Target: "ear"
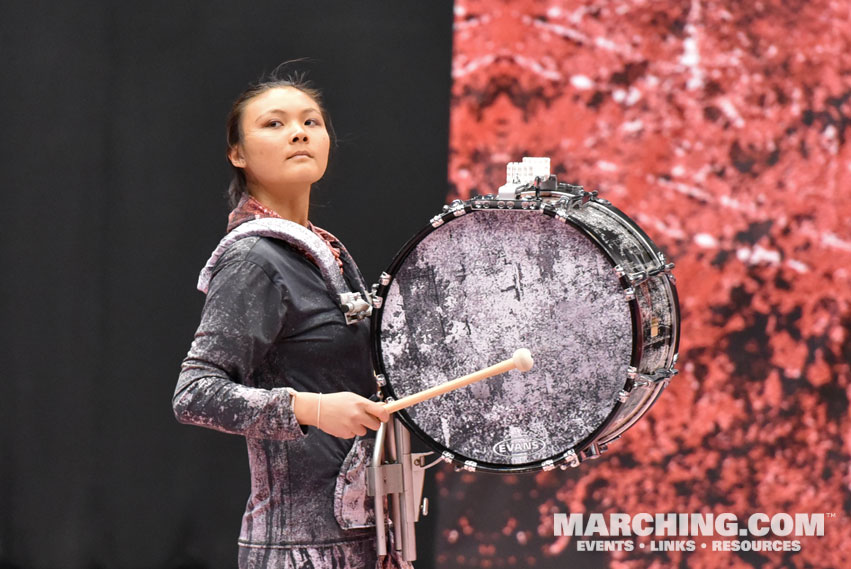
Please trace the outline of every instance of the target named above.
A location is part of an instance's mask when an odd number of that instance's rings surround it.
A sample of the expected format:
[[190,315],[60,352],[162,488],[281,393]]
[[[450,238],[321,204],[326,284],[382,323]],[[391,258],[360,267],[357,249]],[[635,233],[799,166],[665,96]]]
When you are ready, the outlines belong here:
[[227,154],[228,158],[233,166],[243,168],[245,167],[245,160],[240,149],[239,145],[229,147]]

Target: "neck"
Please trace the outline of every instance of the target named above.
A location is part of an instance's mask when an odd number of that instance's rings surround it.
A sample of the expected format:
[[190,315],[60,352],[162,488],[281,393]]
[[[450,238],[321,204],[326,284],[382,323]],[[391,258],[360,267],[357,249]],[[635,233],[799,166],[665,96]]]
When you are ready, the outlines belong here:
[[272,192],[268,191],[263,188],[250,188],[251,195],[264,206],[272,210],[283,218],[300,224],[306,227],[308,226],[308,218],[310,185],[297,188],[291,188],[284,192],[280,191]]

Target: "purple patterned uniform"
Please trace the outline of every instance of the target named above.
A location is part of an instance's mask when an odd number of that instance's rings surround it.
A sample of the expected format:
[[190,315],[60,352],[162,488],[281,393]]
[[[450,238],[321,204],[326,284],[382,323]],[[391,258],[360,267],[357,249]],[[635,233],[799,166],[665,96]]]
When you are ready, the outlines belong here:
[[[340,281],[329,284],[328,275],[340,272],[323,243],[306,251],[284,233],[307,231],[296,223],[280,220],[259,220],[244,224],[259,226],[262,230],[222,242],[199,281],[208,292],[199,327],[181,369],[173,400],[174,413],[179,421],[246,437],[251,473],[251,491],[243,517],[239,539],[239,569],[302,568],[372,569],[376,565],[374,512],[365,491],[365,466],[374,442],[374,433],[346,440],[297,424],[285,386],[301,391],[322,392],[352,391],[369,398],[377,389],[369,354],[369,319],[348,326],[333,294]],[[365,292],[362,276],[348,252],[341,245],[345,284],[352,290]],[[280,238],[271,237],[283,228]]]

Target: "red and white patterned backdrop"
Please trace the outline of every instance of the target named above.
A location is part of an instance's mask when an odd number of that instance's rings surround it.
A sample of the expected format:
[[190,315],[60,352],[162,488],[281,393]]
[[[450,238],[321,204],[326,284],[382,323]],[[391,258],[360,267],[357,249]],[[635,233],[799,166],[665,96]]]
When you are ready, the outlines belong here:
[[[440,567],[690,567],[835,568],[851,566],[851,431],[848,409],[851,379],[851,26],[851,3],[844,0],[698,0],[610,1],[458,0],[455,6],[449,200],[494,192],[504,181],[504,163],[526,156],[550,156],[558,179],[595,189],[638,222],[675,263],[682,313],[680,372],[653,408],[600,459],[573,470],[514,476],[456,473],[446,465],[435,473],[440,487],[436,559]],[[577,551],[576,539],[553,536],[553,513],[730,512],[742,519],[753,513],[827,513],[824,537],[801,538],[801,550],[796,552],[663,552],[640,550],[594,554]]]

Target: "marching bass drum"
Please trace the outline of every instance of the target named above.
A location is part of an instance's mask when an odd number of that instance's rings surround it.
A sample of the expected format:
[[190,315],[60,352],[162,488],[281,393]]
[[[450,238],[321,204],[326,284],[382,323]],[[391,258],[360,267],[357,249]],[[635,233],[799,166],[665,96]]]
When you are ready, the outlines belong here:
[[474,471],[520,472],[578,465],[584,459],[595,458],[650,408],[675,373],[679,336],[679,309],[672,266],[652,241],[632,220],[605,200],[576,186],[558,184],[556,191],[523,191],[514,200],[488,195],[451,203],[404,246],[373,289],[373,358],[384,398],[396,400],[511,357],[516,347],[530,348],[535,364],[529,372],[510,371],[396,412],[406,427],[458,468]]

